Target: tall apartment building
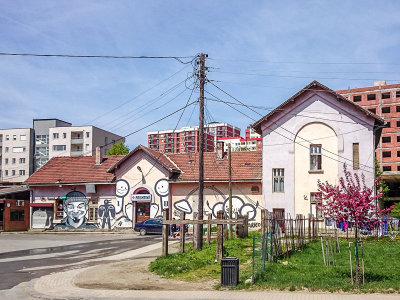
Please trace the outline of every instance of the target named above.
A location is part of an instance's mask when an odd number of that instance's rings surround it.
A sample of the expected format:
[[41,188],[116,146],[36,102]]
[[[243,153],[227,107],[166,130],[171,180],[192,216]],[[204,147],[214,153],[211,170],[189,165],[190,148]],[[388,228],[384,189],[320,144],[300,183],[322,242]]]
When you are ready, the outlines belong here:
[[7,183],[21,182],[26,180],[32,173],[34,168],[33,164],[34,138],[33,128],[19,128],[17,129],[0,129],[0,181]]
[[[148,132],[148,148],[166,153],[178,153],[197,152],[199,151],[198,138],[198,126],[191,126],[189,127],[183,127],[177,130],[169,130]],[[227,123],[212,122],[204,126],[205,133],[204,137],[205,143],[204,151],[209,152],[213,152],[216,147],[217,139],[221,137],[240,136],[240,129]]]
[[96,147],[103,146],[104,153],[111,148],[114,143],[126,140],[122,137],[94,126],[69,126],[67,127],[54,127],[49,129],[49,158],[57,156],[90,156],[95,154]]
[[393,84],[387,85],[385,81],[376,81],[373,86],[342,90],[336,92],[383,118],[387,121],[388,128],[383,128],[381,137],[379,143],[375,152],[375,156],[379,163],[383,172],[383,176],[390,188],[390,195],[393,200],[400,200],[400,84]]
[[[184,127],[178,130],[168,130],[160,131],[148,132],[148,147],[154,150],[166,153],[178,153],[199,152],[199,129],[196,125],[191,127]],[[214,152],[214,135],[206,131],[205,130],[204,137],[204,152]]]
[[209,133],[213,134],[214,136],[214,147],[216,147],[217,140],[220,138],[227,137],[235,137],[240,136],[241,131],[240,128],[234,126],[227,123],[212,122],[205,125],[205,130]]
[[57,127],[68,127],[72,125],[71,123],[67,122],[57,119],[33,119],[33,127],[35,134],[35,171],[41,168],[49,159],[49,134],[50,128]]

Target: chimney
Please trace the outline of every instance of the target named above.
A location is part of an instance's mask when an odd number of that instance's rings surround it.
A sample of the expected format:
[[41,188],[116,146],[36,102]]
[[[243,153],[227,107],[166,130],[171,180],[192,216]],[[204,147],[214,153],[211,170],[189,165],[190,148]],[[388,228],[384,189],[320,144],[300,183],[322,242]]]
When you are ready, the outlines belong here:
[[217,160],[222,160],[224,157],[224,142],[221,141],[217,141],[217,151],[216,149],[217,155]]
[[96,148],[96,165],[100,165],[102,163],[103,159],[103,151],[102,147],[98,146]]

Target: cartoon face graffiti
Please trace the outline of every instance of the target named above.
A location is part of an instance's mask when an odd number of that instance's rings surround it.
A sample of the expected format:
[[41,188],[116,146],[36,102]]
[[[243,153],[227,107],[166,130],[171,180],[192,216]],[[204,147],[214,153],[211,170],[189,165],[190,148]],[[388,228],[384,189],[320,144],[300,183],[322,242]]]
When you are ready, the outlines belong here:
[[116,182],[116,196],[119,197],[125,197],[129,192],[129,188],[130,190],[129,184],[126,180],[122,179],[121,179]]
[[168,196],[169,192],[169,185],[167,180],[165,179],[161,179],[157,181],[155,185],[155,191],[157,194],[158,195],[162,197],[164,196]]
[[74,228],[78,228],[86,223],[87,219],[86,220],[86,215],[88,208],[88,201],[86,197],[83,193],[76,191],[72,191],[74,192],[70,192],[66,195],[66,199],[64,203],[64,210],[66,214],[65,222],[65,226]]

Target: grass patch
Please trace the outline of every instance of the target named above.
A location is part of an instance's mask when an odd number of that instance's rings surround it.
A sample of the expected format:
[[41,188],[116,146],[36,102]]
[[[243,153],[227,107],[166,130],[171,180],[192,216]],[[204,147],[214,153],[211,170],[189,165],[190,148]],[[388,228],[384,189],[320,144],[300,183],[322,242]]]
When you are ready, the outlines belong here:
[[[391,241],[385,238],[378,241],[371,239],[364,241],[365,283],[359,287],[351,285],[348,245],[348,241],[340,240],[341,253],[335,254],[335,266],[325,267],[323,263],[320,242],[311,242],[303,251],[298,251],[289,258],[275,263],[267,263],[265,271],[260,274],[254,285],[245,285],[245,280],[251,277],[252,271],[252,233],[247,239],[235,239],[224,242],[224,256],[234,256],[239,258],[240,266],[240,282],[237,288],[242,289],[250,288],[255,289],[301,290],[322,291],[381,292],[400,292],[400,241]],[[220,278],[220,262],[215,263],[216,245],[214,241],[211,245],[204,245],[203,251],[195,251],[188,243],[188,251],[183,254],[180,253],[158,258],[150,264],[150,270],[166,277],[189,281],[199,281]],[[352,255],[354,260],[354,249]]]
[[[214,240],[210,245],[204,244],[202,251],[198,251],[192,248],[191,243],[186,244],[186,249],[185,253],[178,253],[158,258],[150,264],[149,270],[165,277],[189,281],[216,279],[220,278],[220,262],[215,262],[216,254],[216,243]],[[231,256],[238,257],[241,266],[245,266],[251,260],[252,254],[252,234],[249,238],[241,239],[235,239],[224,241],[224,256],[226,257]]]

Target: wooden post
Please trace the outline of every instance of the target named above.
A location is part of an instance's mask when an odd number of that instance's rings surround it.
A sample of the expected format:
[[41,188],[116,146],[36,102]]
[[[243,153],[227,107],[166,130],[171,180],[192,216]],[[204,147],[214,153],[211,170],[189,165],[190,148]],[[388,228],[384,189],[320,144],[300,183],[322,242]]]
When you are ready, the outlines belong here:
[[[223,224],[217,224],[217,237],[216,258],[217,260],[221,260],[223,256]],[[224,212],[222,210],[217,212],[217,219],[219,220],[223,219]]]
[[261,212],[261,234],[263,238],[265,236],[266,228],[266,209],[262,209]]
[[244,217],[244,230],[245,234],[244,237],[248,237],[248,227],[249,223],[248,218],[249,220],[248,212]]
[[[197,220],[203,220],[204,192],[204,127],[204,88],[206,81],[206,73],[205,60],[208,55],[201,53],[199,58],[199,66],[198,75],[200,92],[199,99],[199,132],[198,136],[199,140],[199,150],[198,154],[199,162],[199,179],[198,202],[198,211]],[[194,248],[198,250],[202,250],[203,242],[203,224],[195,224],[194,227]]]
[[[229,181],[229,220],[232,220],[232,176],[231,157],[231,143],[229,143],[228,146],[228,155]],[[229,238],[233,238],[233,231],[232,224],[229,224]]]
[[223,233],[224,237],[224,240],[228,240],[229,238],[228,228],[228,224],[224,224],[224,235]]
[[[184,253],[185,249],[185,227],[186,225],[181,223],[180,226],[180,253]],[[185,212],[181,212],[180,216],[180,220],[182,221],[185,220]]]
[[323,238],[322,237],[320,238],[321,242],[322,254],[324,262],[324,265],[326,265],[325,255],[324,250],[323,242]]
[[[207,244],[210,244],[211,242],[211,233],[212,235],[211,227],[211,223],[209,222],[207,226]],[[211,221],[212,219],[212,213],[209,213],[208,216],[208,220]]]
[[[167,256],[168,254],[168,243],[169,229],[169,225],[163,225],[162,234],[162,256]],[[167,221],[169,218],[169,210],[167,207],[163,212],[163,221]]]
[[[197,226],[193,225],[193,235],[192,237],[193,249],[197,248],[195,247],[196,245],[196,240],[195,233],[196,227]],[[193,214],[193,220],[197,220],[198,218],[198,214],[199,213],[195,212]]]

